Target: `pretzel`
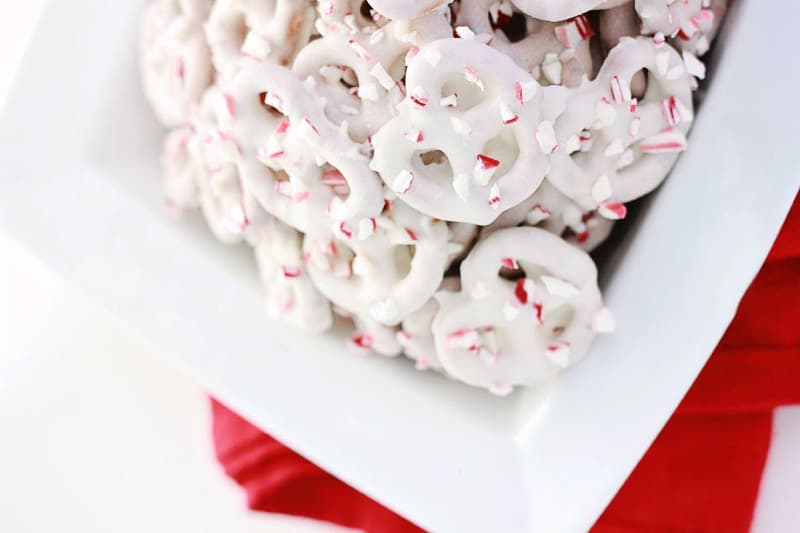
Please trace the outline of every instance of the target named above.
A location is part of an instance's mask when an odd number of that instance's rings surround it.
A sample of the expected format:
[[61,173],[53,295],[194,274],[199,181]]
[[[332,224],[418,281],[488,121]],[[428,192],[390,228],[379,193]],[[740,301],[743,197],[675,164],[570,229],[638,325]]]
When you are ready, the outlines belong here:
[[[642,37],[636,39],[624,38],[609,54],[595,80],[585,85],[569,95],[566,110],[557,121],[555,131],[560,146],[551,158],[551,169],[546,178],[558,189],[587,211],[597,210],[602,216],[612,219],[625,218],[625,204],[650,192],[661,183],[686,145],[686,136],[693,118],[692,81],[680,56],[671,46]],[[641,69],[648,72],[649,80],[645,95],[639,103],[631,97],[630,81]]]
[[369,0],[370,5],[379,13],[385,17],[392,19],[401,19],[405,20],[414,19],[438,10],[450,4],[454,0]]
[[398,328],[393,326],[388,326],[381,323],[369,316],[362,316],[356,315],[352,317],[355,328],[355,333],[347,340],[347,346],[350,351],[358,355],[367,355],[376,354],[387,357],[394,357],[400,355],[403,350],[397,339]]
[[503,213],[495,222],[483,229],[480,238],[486,238],[498,230],[522,225],[538,227],[556,235],[587,252],[593,251],[608,238],[615,224],[614,221],[600,216],[594,211],[585,211],[573,201],[561,193],[546,181],[545,181],[533,195],[517,206]]
[[[319,237],[330,235],[331,227],[351,218],[356,225],[361,218],[372,218],[379,214],[384,204],[381,185],[377,177],[368,167],[368,160],[349,136],[326,118],[321,104],[311,91],[288,70],[280,66],[264,63],[246,66],[223,88],[224,104],[220,108],[221,126],[237,143],[237,163],[246,187],[266,210],[297,230]],[[337,195],[336,184],[343,193]]]
[[197,171],[194,175],[199,205],[210,228],[217,239],[226,243],[237,243],[247,239],[248,235],[257,230],[268,217],[261,207],[243,186],[241,175],[232,155],[236,151],[235,141],[221,131],[217,120],[216,111],[221,95],[217,87],[211,87],[204,95],[200,106],[191,117],[191,127],[195,133],[194,137],[189,143],[190,156],[194,158]]
[[302,235],[273,218],[260,226],[258,231],[250,239],[253,246],[265,295],[265,300],[268,316],[281,319],[288,324],[316,333],[329,329],[332,324],[332,315],[328,301],[317,290],[306,273],[302,250]]
[[198,173],[202,171],[199,159],[192,152],[190,145],[195,142],[193,129],[186,125],[174,129],[168,133],[164,140],[162,150],[162,171],[164,178],[164,189],[166,200],[170,208],[181,210],[186,209],[194,209],[199,207],[197,180]]
[[522,201],[535,191],[547,170],[550,147],[540,142],[552,128],[552,119],[561,111],[558,102],[543,106],[544,92],[530,76],[505,55],[475,40],[463,39],[448,39],[434,42],[422,48],[410,64],[407,73],[407,96],[397,116],[380,129],[373,138],[374,152],[372,166],[402,200],[421,212],[439,219],[483,225],[490,223],[502,212]]
[[[588,41],[594,34],[588,18],[582,15],[566,22],[557,24],[538,20],[514,11],[510,0],[472,0],[462,2],[457,19],[457,25],[466,25],[477,34],[484,34],[491,37],[491,46],[511,57],[521,67],[535,76],[540,83],[563,85],[567,87],[577,87],[581,82],[583,77],[593,74],[591,52]],[[514,41],[505,33],[515,16],[523,16],[526,29],[523,37]]]
[[422,306],[433,294],[441,282],[447,259],[447,228],[445,224],[421,215],[401,202],[390,202],[382,215],[358,227],[342,226],[333,239],[328,241],[306,237],[304,247],[310,276],[322,293],[336,305],[357,316],[369,317],[383,324],[393,326]]
[[349,132],[355,141],[364,142],[394,115],[396,105],[402,100],[404,88],[400,81],[405,76],[405,58],[411,49],[436,39],[450,36],[452,31],[447,18],[442,14],[432,14],[413,21],[393,21],[380,28],[371,27],[369,32],[357,31],[346,24],[330,24],[322,28],[323,37],[307,45],[297,57],[293,69],[300,79],[313,78],[315,91],[326,98],[325,113],[336,124],[347,122]]
[[690,21],[683,25],[677,35],[672,41],[675,46],[686,53],[701,57],[706,54],[718,32],[728,7],[728,0],[710,0],[702,5],[709,4],[688,20]]
[[[402,348],[404,355],[413,360],[417,369],[422,371],[430,369],[442,371],[442,366],[439,360],[431,327],[435,316],[439,310],[439,304],[437,298],[433,297],[422,307],[405,318],[396,334],[396,341]],[[441,291],[457,292],[460,288],[459,280],[455,277],[444,278],[439,289]]]
[[[566,243],[556,236],[538,228],[512,228],[499,231],[479,242],[461,266],[462,290],[458,294],[437,293],[441,308],[432,323],[436,350],[444,370],[456,379],[501,395],[509,394],[516,385],[540,385],[583,357],[597,332],[610,330],[610,316],[603,306],[596,280],[596,268],[586,253]],[[497,274],[502,268],[524,273],[525,277],[513,282],[502,278]]]
[[157,118],[164,126],[174,127],[185,121],[193,106],[198,104],[204,91],[212,83],[213,73],[209,52],[202,26],[211,4],[209,0],[159,0],[146,9],[141,20],[139,36],[139,53],[140,69],[144,93]]
[[210,14],[206,27],[206,31],[215,68],[225,80],[231,78],[241,65],[253,61],[258,62],[267,61],[286,66],[290,64],[296,53],[308,42],[313,28],[314,10],[305,0],[216,0]]
[[525,13],[535,18],[550,21],[563,21],[596,9],[608,9],[625,3],[631,0],[511,0],[515,6]]

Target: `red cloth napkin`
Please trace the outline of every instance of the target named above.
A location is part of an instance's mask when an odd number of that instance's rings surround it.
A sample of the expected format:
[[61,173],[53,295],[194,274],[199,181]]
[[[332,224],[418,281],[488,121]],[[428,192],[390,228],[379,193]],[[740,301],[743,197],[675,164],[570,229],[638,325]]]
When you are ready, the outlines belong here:
[[[594,533],[631,532],[736,532],[749,530],[771,437],[773,411],[776,406],[800,403],[800,200],[796,199],[791,213],[765,265],[746,294],[727,333],[685,399],[593,529]],[[213,435],[218,457],[226,472],[244,488],[251,509],[310,517],[372,533],[420,532],[419,528],[300,457],[217,402],[212,401]]]

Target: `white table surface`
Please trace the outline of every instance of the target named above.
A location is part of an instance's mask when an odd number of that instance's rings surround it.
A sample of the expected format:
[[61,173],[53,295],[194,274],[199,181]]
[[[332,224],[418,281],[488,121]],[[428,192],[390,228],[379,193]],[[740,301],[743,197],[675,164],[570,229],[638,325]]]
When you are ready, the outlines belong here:
[[[62,283],[0,230],[0,531],[27,533],[164,532],[288,533],[342,531],[303,520],[246,512],[242,492],[223,475],[213,456],[210,439],[207,401],[202,391],[135,343],[101,315],[82,296]],[[775,416],[775,429],[753,530],[768,533],[795,531],[800,521],[800,407],[779,409]],[[44,0],[0,0],[0,12],[14,15],[0,17],[0,102],[4,102],[9,85]]]

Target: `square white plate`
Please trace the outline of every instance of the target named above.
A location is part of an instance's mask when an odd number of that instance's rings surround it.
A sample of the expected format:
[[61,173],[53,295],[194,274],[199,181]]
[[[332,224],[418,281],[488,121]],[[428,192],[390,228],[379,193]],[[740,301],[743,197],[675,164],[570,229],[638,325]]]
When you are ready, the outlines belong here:
[[417,371],[404,361],[354,358],[336,337],[309,338],[265,320],[254,270],[245,250],[233,250],[213,242],[199,221],[175,222],[167,217],[160,202],[158,158],[161,134],[140,95],[135,62],[135,28],[142,1],[80,0],[48,3],[0,125],[0,225],[60,273],[80,286],[130,331],[225,402],[325,468],[428,529],[440,532],[584,531],[592,525],[661,428],[713,350],[774,239],[800,183],[800,151],[794,146],[800,109],[796,102],[800,66],[794,55],[794,22],[800,15],[800,4],[740,0],[730,22],[708,96],[699,114],[688,151],[616,255],[605,285],[606,300],[618,318],[618,332],[598,341],[590,357],[547,390],[520,392],[505,400]]

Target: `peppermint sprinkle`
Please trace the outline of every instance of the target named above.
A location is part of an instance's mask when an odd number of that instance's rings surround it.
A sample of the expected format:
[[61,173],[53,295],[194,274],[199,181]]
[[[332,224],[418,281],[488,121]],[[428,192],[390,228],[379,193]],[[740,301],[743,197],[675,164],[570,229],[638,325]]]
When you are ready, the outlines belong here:
[[570,353],[570,344],[567,342],[561,342],[548,346],[545,352],[546,357],[557,365],[563,368],[569,367]]
[[392,186],[392,190],[399,194],[404,194],[408,193],[411,188],[413,184],[414,176],[410,171],[406,170],[402,170],[397,176],[393,182]]
[[370,71],[370,74],[378,80],[382,87],[388,91],[394,88],[396,84],[394,80],[388,73],[385,69],[380,62],[377,62]]
[[535,95],[538,89],[538,85],[535,81],[531,80],[526,82],[518,81],[515,84],[515,96],[518,101],[523,104],[531,100]]
[[495,210],[499,208],[502,199],[500,193],[498,185],[496,183],[492,185],[489,194],[488,204]]
[[318,136],[321,135],[319,131],[312,121],[311,121],[309,117],[305,116],[303,118],[304,123],[310,128],[312,132]]
[[650,154],[675,153],[684,151],[687,146],[687,141],[683,133],[677,130],[671,129],[660,133],[646,139],[639,144],[639,149],[641,153]]
[[504,125],[509,125],[517,122],[519,119],[518,115],[512,111],[510,107],[504,102],[500,102],[500,111],[501,119]]
[[546,155],[551,155],[557,151],[558,145],[553,123],[549,121],[543,121],[537,126],[535,134],[537,141],[542,152]]
[[475,351],[478,349],[479,337],[477,330],[470,328],[464,328],[451,333],[445,338],[445,345],[448,350],[462,350]]
[[458,102],[458,93],[453,93],[449,95],[440,99],[440,106],[443,107],[453,108],[457,106]]
[[358,236],[359,240],[365,240],[376,232],[377,224],[375,218],[363,218],[359,223]]
[[501,260],[501,265],[505,268],[512,270],[516,270],[519,269],[519,265],[517,261],[512,257],[502,257]]
[[564,298],[571,298],[580,294],[580,289],[573,284],[567,281],[547,275],[542,275],[540,279],[545,286],[547,290],[551,295]]
[[370,61],[371,57],[365,48],[359,43],[352,39],[348,39],[348,44],[356,54],[360,58],[365,61]]
[[289,279],[295,279],[301,277],[301,270],[299,267],[289,266],[282,266],[282,270],[284,278]]
[[484,85],[482,81],[473,67],[467,66],[464,70],[465,79],[469,82],[475,85],[482,91],[484,91]]
[[610,87],[611,85],[611,95],[614,103],[620,104],[631,100],[631,90],[628,82],[623,80],[618,76],[614,76],[611,80]]
[[415,129],[417,130],[411,130],[404,133],[404,137],[411,142],[418,144],[424,140],[424,136],[421,130]]
[[626,218],[627,214],[627,208],[623,203],[606,201],[608,202],[601,203],[598,209],[598,213],[605,218],[611,220],[620,220]]
[[417,107],[424,108],[428,103],[428,99],[426,91],[420,86],[418,86],[413,88],[409,94],[410,99]]

